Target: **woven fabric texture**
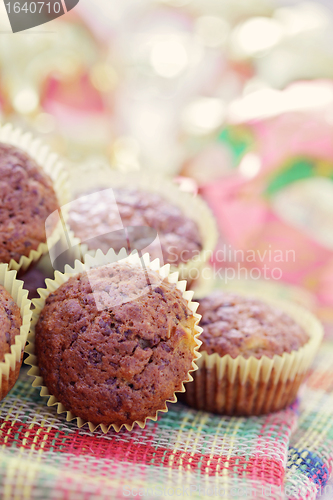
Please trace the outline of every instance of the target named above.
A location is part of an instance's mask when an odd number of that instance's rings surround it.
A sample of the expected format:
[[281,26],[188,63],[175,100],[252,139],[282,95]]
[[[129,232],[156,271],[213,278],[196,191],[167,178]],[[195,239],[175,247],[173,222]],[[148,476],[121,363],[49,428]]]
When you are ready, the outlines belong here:
[[321,495],[330,495],[329,498],[333,498],[333,485],[326,485],[333,468],[333,341],[324,342],[320,351],[316,358],[312,371],[303,388],[301,396],[300,413],[297,428],[291,438],[287,465],[286,482],[286,491],[288,498],[293,500],[314,499]]
[[189,409],[181,404],[171,405],[168,413],[161,416],[156,423],[150,421],[143,431],[137,426],[133,432],[122,431],[117,434],[111,430],[106,436],[99,432],[92,434],[85,428],[79,430],[74,422],[67,423],[63,417],[56,414],[54,408],[45,407],[45,401],[39,395],[39,390],[31,387],[31,380],[23,370],[18,383],[1,405],[1,451],[0,460],[2,499],[7,500],[16,498],[51,499],[105,499],[126,497],[141,493],[147,498],[182,496],[191,498],[220,497],[244,498],[244,491],[251,490],[256,498],[267,498],[262,486],[271,485],[272,498],[283,498],[280,493],[283,482],[289,438],[296,421],[296,412],[292,409],[258,418],[227,418]]
[[168,413],[160,416],[157,422],[149,422],[145,429],[135,428],[130,434],[126,430],[116,433],[111,430],[105,435],[100,432],[90,433],[87,427],[78,430],[75,422],[68,422],[51,407],[47,407],[44,398],[39,397],[39,389],[33,388],[25,367],[15,387],[0,404],[0,499],[5,500],[106,500],[122,498],[206,498],[294,500],[314,499],[325,489],[333,464],[333,372],[331,367],[333,352],[333,342],[325,342],[300,397],[300,407],[296,404],[284,411],[262,417],[244,418],[223,417],[190,409],[179,403],[170,405]]

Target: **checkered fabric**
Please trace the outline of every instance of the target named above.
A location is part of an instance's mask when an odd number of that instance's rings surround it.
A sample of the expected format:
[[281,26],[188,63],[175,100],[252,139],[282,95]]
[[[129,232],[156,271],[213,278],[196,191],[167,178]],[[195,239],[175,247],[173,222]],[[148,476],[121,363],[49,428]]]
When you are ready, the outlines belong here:
[[[39,396],[39,390],[31,387],[31,380],[24,369],[16,386],[2,403],[0,427],[2,448],[0,458],[1,484],[1,498],[8,499],[102,499],[134,497],[139,492],[146,498],[161,498],[176,497],[201,498],[206,496],[244,498],[243,490],[252,492],[254,498],[282,498],[280,491],[283,483],[287,452],[291,431],[297,421],[294,409],[259,418],[227,418],[189,409],[181,404],[171,405],[168,413],[161,416],[157,423],[151,422],[142,431],[138,426],[132,433],[110,431],[107,435],[97,432],[92,434],[85,428],[78,430],[74,422],[68,424],[62,416],[58,416],[53,408],[48,408]],[[271,496],[267,497],[262,488],[267,485],[271,485]]]
[[311,373],[302,389],[300,412],[297,428],[291,438],[288,458],[286,478],[286,492],[289,500],[301,500],[306,499],[313,500],[321,495],[327,495],[327,498],[333,498],[333,485],[326,485],[333,468],[333,341],[325,341],[316,359]]
[[189,409],[180,403],[170,404],[168,413],[160,416],[157,422],[149,422],[145,429],[135,428],[130,434],[126,430],[116,433],[111,430],[105,435],[100,432],[91,434],[86,427],[79,430],[74,422],[67,423],[63,415],[57,415],[54,408],[48,408],[38,389],[32,387],[26,368],[22,369],[19,381],[0,405],[0,500],[104,500],[127,498],[163,499],[172,498],[212,498],[274,500],[314,499],[325,488],[333,463],[333,374],[331,364],[333,353],[333,342],[325,342],[301,395],[300,412],[297,405],[284,411],[262,417],[244,418],[223,417]]

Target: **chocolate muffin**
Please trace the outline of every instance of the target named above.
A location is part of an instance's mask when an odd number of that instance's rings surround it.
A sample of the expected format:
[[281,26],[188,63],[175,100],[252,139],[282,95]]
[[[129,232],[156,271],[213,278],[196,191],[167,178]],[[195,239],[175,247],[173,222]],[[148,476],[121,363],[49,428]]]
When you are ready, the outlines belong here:
[[5,361],[5,354],[10,353],[11,351],[11,345],[15,343],[15,337],[20,334],[20,328],[22,324],[22,320],[19,308],[10,295],[1,284],[0,286],[0,362]]
[[16,147],[11,145],[0,143],[0,262],[7,263],[12,259],[18,262],[21,256],[28,256],[32,250],[37,250],[40,243],[46,242],[45,223],[47,217],[58,208],[58,202],[51,180],[43,170],[28,154]]
[[201,351],[205,351],[209,354],[217,353],[220,357],[229,354],[233,359],[240,355],[246,358],[253,356],[260,359],[264,355],[271,358],[275,355],[281,355],[285,352],[289,353],[300,348],[309,340],[309,336],[300,325],[293,320],[288,314],[260,300],[231,293],[227,293],[220,291],[216,291],[200,301],[198,313],[202,315],[201,325],[204,329],[200,337],[202,341]]
[[306,375],[322,337],[322,327],[316,318],[306,310],[288,302],[274,301],[274,305],[267,301],[221,290],[217,290],[208,296],[200,300],[198,311],[202,316],[200,325],[204,329],[200,337],[202,343],[200,350],[202,356],[198,361],[198,369],[193,375],[193,382],[189,383],[183,398],[188,404],[196,409],[234,416],[242,416],[259,415],[280,410],[293,403],[297,395],[299,387]]
[[[130,246],[129,251],[135,249],[142,250],[149,245],[149,252],[152,258],[160,257],[157,235],[162,249],[164,262],[177,266],[190,260],[198,255],[203,248],[201,236],[197,224],[192,220],[183,214],[181,210],[158,194],[152,192],[123,188],[113,189],[116,203],[110,197],[108,189],[92,193],[77,200],[70,211],[69,224],[75,235],[83,241],[87,242],[90,249],[101,249],[105,253],[111,248],[117,251],[124,247]],[[144,230],[148,227],[153,228],[151,234]],[[123,232],[123,227],[127,228],[127,232]]]
[[46,386],[51,394],[76,416],[93,423],[119,426],[137,421],[144,422],[147,416],[154,417],[157,411],[163,409],[166,401],[173,398],[175,391],[182,391],[182,383],[188,380],[188,372],[192,370],[192,362],[195,358],[196,341],[194,337],[197,320],[176,286],[161,278],[157,272],[131,264],[120,262],[92,269],[74,276],[49,295],[36,325],[36,335],[35,352],[40,373]]

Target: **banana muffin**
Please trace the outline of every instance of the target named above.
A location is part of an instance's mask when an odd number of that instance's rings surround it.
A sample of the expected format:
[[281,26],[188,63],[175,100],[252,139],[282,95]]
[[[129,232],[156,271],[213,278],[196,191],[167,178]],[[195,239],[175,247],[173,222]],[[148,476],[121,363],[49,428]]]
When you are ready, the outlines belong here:
[[246,358],[252,356],[259,358],[264,355],[271,358],[275,355],[281,355],[285,352],[296,351],[308,341],[309,337],[302,327],[287,314],[280,310],[258,299],[220,291],[216,291],[199,301],[198,313],[202,315],[201,325],[204,330],[200,337],[203,343],[200,350],[212,354],[216,353],[222,356],[229,354],[233,359],[240,355]]
[[0,285],[0,362],[5,361],[5,354],[10,353],[11,351],[11,345],[15,343],[15,337],[20,334],[20,328],[22,324],[22,320],[19,308],[18,306],[4,287]]
[[[90,249],[100,249],[105,253],[112,247],[116,252],[130,244],[129,252],[134,249],[141,250],[149,245],[149,252],[152,258],[160,257],[159,250],[161,245],[164,262],[177,266],[190,260],[198,255],[202,249],[202,240],[197,223],[183,214],[180,208],[170,203],[159,194],[135,189],[118,188],[113,190],[116,202],[110,198],[110,191],[106,189],[84,196],[75,201],[69,215],[69,224],[74,233],[81,241],[85,241]],[[150,234],[147,228],[153,228]],[[122,231],[125,226],[126,232]]]
[[144,422],[147,416],[154,417],[157,411],[164,408],[166,401],[173,398],[175,392],[182,390],[182,383],[188,380],[197,347],[195,327],[197,320],[179,290],[156,272],[133,264],[120,262],[91,269],[71,277],[48,296],[35,328],[35,351],[40,374],[48,391],[74,415],[92,423],[119,426],[137,421]]
[[7,263],[12,259],[18,262],[22,256],[28,256],[32,250],[37,250],[40,243],[46,242],[45,223],[47,217],[58,208],[58,201],[52,185],[52,181],[39,165],[25,152],[14,146],[0,143],[0,262]]
[[200,336],[202,343],[200,350],[202,356],[198,361],[198,369],[193,375],[193,382],[187,385],[186,392],[183,396],[184,401],[194,408],[221,414],[236,416],[247,415],[259,415],[283,409],[294,402],[299,388],[307,373],[322,338],[322,327],[319,321],[308,311],[292,303],[274,299],[260,299],[232,292],[217,290],[199,301],[198,313],[202,315],[200,325],[204,329]]

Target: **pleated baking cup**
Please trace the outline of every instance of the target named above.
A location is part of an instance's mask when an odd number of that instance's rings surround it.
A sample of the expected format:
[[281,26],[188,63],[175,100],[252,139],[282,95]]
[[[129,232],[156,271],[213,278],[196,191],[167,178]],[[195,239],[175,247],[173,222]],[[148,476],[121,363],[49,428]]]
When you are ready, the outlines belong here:
[[[48,146],[44,145],[39,138],[34,138],[30,132],[24,132],[19,128],[15,128],[9,123],[0,127],[0,142],[18,147],[30,156],[44,171],[51,179],[53,183],[53,187],[57,197],[59,207],[69,202],[69,193],[68,176],[58,156],[54,153],[50,152]],[[28,256],[21,256],[18,262],[13,259],[9,262],[9,269],[11,269],[22,272],[26,271],[31,264],[38,261],[58,239],[59,230],[61,226],[60,220],[48,241],[40,243],[36,250],[31,250]]]
[[52,395],[44,384],[37,363],[37,357],[35,353],[35,328],[48,296],[56,290],[71,277],[75,275],[96,267],[107,265],[116,261],[136,265],[143,265],[155,272],[160,276],[161,280],[166,280],[170,283],[175,284],[176,288],[182,292],[182,297],[186,300],[189,310],[192,312],[195,319],[193,337],[195,341],[194,356],[191,367],[178,392],[185,392],[184,384],[193,380],[191,373],[197,370],[197,361],[201,356],[199,349],[201,342],[198,337],[203,330],[198,326],[201,316],[196,313],[198,303],[192,302],[193,292],[186,290],[186,280],[179,281],[177,272],[170,273],[170,265],[167,264],[161,267],[158,258],[151,262],[148,253],[139,258],[137,252],[127,255],[124,248],[117,255],[111,248],[105,256],[101,250],[97,250],[95,256],[85,255],[83,263],[76,259],[74,268],[67,266],[64,273],[56,272],[53,280],[47,279],[46,282],[47,288],[38,290],[40,298],[32,300],[35,307],[33,313],[29,337],[29,341],[26,351],[30,356],[24,362],[32,367],[27,373],[34,378],[33,387],[41,387],[40,395],[48,398],[47,406],[57,406],[57,414],[66,413],[66,420],[69,421],[76,419],[78,428],[82,428],[86,423],[92,433],[100,426],[103,433],[106,433],[112,427],[117,433],[124,426],[128,431],[132,431],[134,425],[137,424],[144,429],[147,420],[157,421],[158,412],[168,412],[167,403],[174,403],[178,401],[175,393],[154,415],[146,417],[144,421],[134,421],[131,425],[127,424],[118,425],[112,424],[108,426],[104,424],[96,424],[84,420],[66,409],[63,404]]
[[[216,353],[210,355],[205,351],[201,351],[202,356],[197,363],[199,369],[195,372],[193,382],[187,385],[186,392],[181,399],[194,408],[215,413],[237,416],[260,415],[283,409],[289,405],[295,400],[300,385],[304,379],[323,338],[323,327],[314,315],[300,306],[287,302],[267,298],[263,299],[271,305],[276,307],[288,314],[309,334],[309,341],[299,349],[282,355],[274,355],[272,359],[264,355],[259,359],[252,356],[247,359],[240,355],[233,359],[230,355],[220,356]],[[256,296],[247,292],[247,295]]]
[[16,271],[8,269],[8,264],[1,263],[0,266],[0,283],[10,295],[18,306],[21,314],[22,324],[20,328],[20,333],[15,338],[15,343],[10,346],[10,353],[5,354],[4,361],[0,363],[0,401],[4,398],[13,387],[17,380],[23,359],[23,354],[29,331],[32,313],[31,308],[31,302],[28,298],[28,291],[23,289],[23,282],[16,279]]
[[[78,197],[97,187],[102,189],[111,188],[124,188],[155,193],[159,195],[172,204],[180,209],[183,214],[197,224],[201,238],[202,249],[195,254],[190,260],[181,263],[177,265],[171,263],[171,270],[179,272],[180,279],[185,279],[189,281],[197,279],[200,275],[201,270],[206,262],[210,259],[217,243],[218,235],[217,226],[211,210],[200,196],[194,196],[189,193],[181,191],[178,186],[169,179],[158,175],[154,175],[143,172],[137,172],[125,173],[110,169],[104,170],[97,170],[99,168],[79,174],[74,192],[74,197]],[[85,251],[89,250],[87,246],[83,244],[82,247]],[[67,232],[71,233],[70,227]],[[149,252],[149,248],[145,251]]]

